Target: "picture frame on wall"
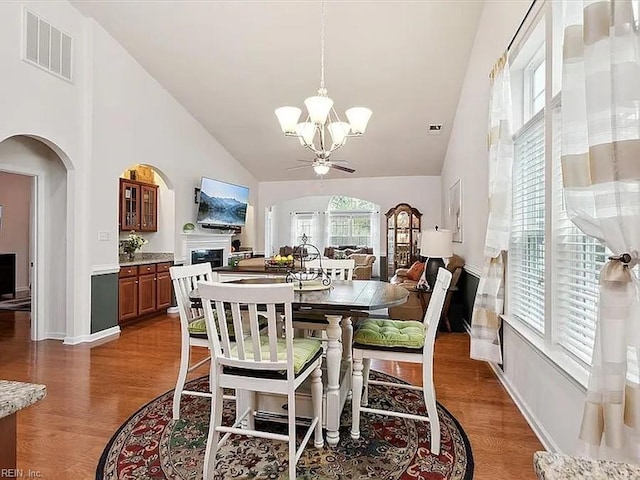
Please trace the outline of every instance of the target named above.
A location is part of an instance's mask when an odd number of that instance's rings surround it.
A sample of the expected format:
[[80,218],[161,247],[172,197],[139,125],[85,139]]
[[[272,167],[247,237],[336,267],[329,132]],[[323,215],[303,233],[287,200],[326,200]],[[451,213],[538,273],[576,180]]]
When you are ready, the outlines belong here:
[[463,242],[462,217],[461,180],[459,178],[450,186],[449,191],[448,227],[452,232],[452,236],[453,242],[461,243]]

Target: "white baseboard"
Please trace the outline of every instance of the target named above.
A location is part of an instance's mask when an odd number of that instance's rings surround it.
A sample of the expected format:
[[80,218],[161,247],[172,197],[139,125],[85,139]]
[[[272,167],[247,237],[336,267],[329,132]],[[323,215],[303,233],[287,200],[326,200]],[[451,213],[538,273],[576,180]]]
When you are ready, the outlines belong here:
[[119,326],[115,326],[89,335],[82,335],[75,337],[64,337],[64,344],[69,345],[76,345],[82,343],[91,343],[111,337],[119,336],[121,330]]
[[[542,444],[545,450],[556,453],[562,453],[561,449],[544,428],[539,420],[531,411],[527,405],[522,399],[517,390],[512,384],[501,368],[496,363],[486,362],[505,389],[533,431],[536,436]],[[470,325],[465,322],[464,324],[467,332],[470,336]]]
[[48,339],[55,340],[65,340],[65,334],[61,332],[49,332],[45,333],[43,338],[39,340],[50,340]]
[[555,453],[562,453],[562,450],[552,438],[535,415],[531,411],[509,379],[497,365],[493,363],[487,362],[512,399],[539,440],[547,451]]

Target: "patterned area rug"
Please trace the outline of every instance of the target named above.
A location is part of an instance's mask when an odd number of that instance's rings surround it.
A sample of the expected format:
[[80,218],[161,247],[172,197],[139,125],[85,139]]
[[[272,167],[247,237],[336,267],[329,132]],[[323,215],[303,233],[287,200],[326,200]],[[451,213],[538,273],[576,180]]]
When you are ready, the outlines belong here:
[[[349,403],[343,412],[340,433],[340,443],[334,448],[314,449],[311,439],[297,464],[297,478],[302,479],[379,479],[470,480],[473,476],[473,459],[469,441],[461,426],[445,408],[438,404],[442,435],[440,456],[432,455],[430,451],[430,430],[424,422],[364,413],[361,422],[361,438],[357,441],[350,438],[351,411]],[[132,479],[183,479],[196,480],[202,478],[204,452],[209,421],[209,398],[183,396],[181,413],[183,418],[176,422],[172,421],[172,392],[170,391],[152,401],[143,407],[121,426],[105,448],[98,465],[96,480]],[[215,479],[243,478],[248,479],[287,479],[287,444],[282,442],[237,436],[232,436],[219,451]],[[370,386],[370,406],[379,407],[388,404],[409,406],[411,411],[427,412],[420,392],[380,386]],[[235,411],[234,401],[225,401],[224,416],[225,424],[231,424]],[[207,391],[208,379],[203,377],[189,382],[189,389]],[[400,383],[399,379],[372,370],[372,378]],[[265,425],[278,428],[274,423]]]
[[0,300],[0,310],[25,311],[31,311],[31,297],[19,297],[14,299]]

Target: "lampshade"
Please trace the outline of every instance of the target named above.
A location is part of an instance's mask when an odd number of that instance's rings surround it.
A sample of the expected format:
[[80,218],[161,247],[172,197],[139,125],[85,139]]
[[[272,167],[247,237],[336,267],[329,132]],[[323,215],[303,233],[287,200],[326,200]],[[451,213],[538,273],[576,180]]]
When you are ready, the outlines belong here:
[[316,127],[314,123],[310,122],[303,122],[296,125],[295,131],[299,137],[300,142],[303,146],[312,144],[315,135]]
[[328,129],[332,138],[333,145],[339,145],[343,144],[350,130],[350,124],[346,122],[334,122],[328,125]]
[[302,112],[300,108],[288,106],[276,108],[275,113],[279,121],[282,131],[287,134],[296,134],[296,125]]
[[324,124],[333,105],[333,100],[325,96],[313,96],[306,99],[304,103],[309,113],[310,120],[316,124]]
[[317,164],[312,167],[317,175],[324,175],[328,173],[330,169],[329,165],[323,164]]
[[358,135],[365,133],[366,128],[369,120],[373,112],[369,109],[364,107],[352,107],[345,112],[350,124],[353,134]]
[[430,229],[422,232],[421,236],[420,255],[424,257],[433,257],[448,258],[453,256],[452,245],[452,233],[450,230],[436,229]]

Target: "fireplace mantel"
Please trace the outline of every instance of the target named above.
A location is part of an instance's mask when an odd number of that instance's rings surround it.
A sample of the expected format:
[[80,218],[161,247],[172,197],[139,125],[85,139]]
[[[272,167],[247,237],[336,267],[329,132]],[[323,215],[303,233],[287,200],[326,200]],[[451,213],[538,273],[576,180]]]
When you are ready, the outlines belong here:
[[232,250],[231,243],[233,234],[196,233],[190,233],[186,234],[180,234],[183,241],[183,252],[185,260],[185,264],[191,264],[192,250],[213,249],[222,249],[223,253],[222,257],[224,266],[228,266],[228,259]]

